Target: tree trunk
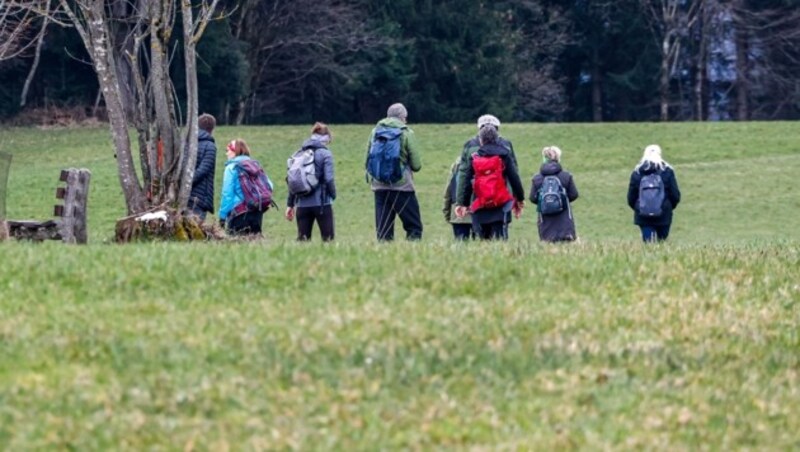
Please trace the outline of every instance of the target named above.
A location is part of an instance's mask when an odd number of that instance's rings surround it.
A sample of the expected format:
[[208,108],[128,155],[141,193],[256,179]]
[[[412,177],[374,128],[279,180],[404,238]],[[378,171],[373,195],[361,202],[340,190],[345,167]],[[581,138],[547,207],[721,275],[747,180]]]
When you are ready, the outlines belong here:
[[183,27],[184,53],[186,88],[187,122],[183,146],[189,150],[180,155],[186,157],[182,164],[181,184],[179,190],[177,209],[182,210],[187,206],[191,191],[196,162],[198,143],[196,138],[198,133],[198,87],[196,67],[196,42],[193,35],[194,27],[193,15],[190,2],[184,1],[181,8]]
[[603,122],[602,94],[602,74],[600,65],[599,50],[594,46],[592,53],[591,71],[592,89],[592,102],[593,122]]
[[706,76],[707,54],[707,26],[708,26],[706,5],[702,4],[699,12],[698,23],[699,38],[696,61],[696,67],[694,93],[695,101],[695,120],[702,121],[705,119],[705,90]]
[[[737,120],[744,121],[749,119],[749,104],[748,106],[749,88],[748,36],[743,23],[736,23],[735,37],[736,53],[736,116]],[[739,7],[741,2],[737,2],[737,7]]]
[[667,36],[665,36],[662,42],[662,54],[660,72],[659,90],[660,92],[660,121],[668,121],[669,117],[669,85],[670,81],[669,76],[669,66],[670,44]]
[[[112,139],[115,147],[118,166],[118,173],[128,212],[133,213],[143,211],[146,207],[146,201],[136,174],[131,149],[126,117],[120,96],[120,91],[115,69],[115,56],[113,50],[110,46],[108,29],[105,21],[97,18],[104,18],[104,4],[102,0],[95,0],[83,7],[83,12],[87,17],[87,28],[78,30],[91,56],[101,90],[104,96]],[[64,0],[60,0],[65,9],[69,7]]]

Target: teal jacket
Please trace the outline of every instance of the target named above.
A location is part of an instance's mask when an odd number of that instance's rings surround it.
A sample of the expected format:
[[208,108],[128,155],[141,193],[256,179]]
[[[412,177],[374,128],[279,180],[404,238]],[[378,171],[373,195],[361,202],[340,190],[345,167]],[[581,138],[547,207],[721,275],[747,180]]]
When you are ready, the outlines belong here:
[[376,128],[379,126],[398,128],[402,129],[400,157],[405,167],[403,179],[393,184],[385,184],[370,178],[371,182],[371,187],[373,191],[387,190],[411,192],[415,191],[413,176],[413,172],[417,172],[421,170],[422,166],[421,159],[414,133],[407,125],[397,118],[385,118],[378,122],[376,126],[371,133],[366,147],[365,162],[374,137]]
[[[240,183],[236,163],[243,160],[251,159],[251,157],[244,155],[240,155],[231,159],[226,162],[223,177],[222,191],[219,212],[217,217],[221,220],[227,220],[230,213],[237,205],[244,201],[244,195]],[[271,180],[267,178],[271,190],[275,188]]]

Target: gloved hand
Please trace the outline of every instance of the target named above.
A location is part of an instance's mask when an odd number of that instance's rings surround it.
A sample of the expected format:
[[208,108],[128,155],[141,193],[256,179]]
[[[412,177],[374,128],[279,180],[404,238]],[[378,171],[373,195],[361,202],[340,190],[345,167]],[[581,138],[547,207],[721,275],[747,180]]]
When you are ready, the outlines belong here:
[[225,219],[220,219],[219,222],[219,226],[223,229],[225,229],[225,223],[226,223]]

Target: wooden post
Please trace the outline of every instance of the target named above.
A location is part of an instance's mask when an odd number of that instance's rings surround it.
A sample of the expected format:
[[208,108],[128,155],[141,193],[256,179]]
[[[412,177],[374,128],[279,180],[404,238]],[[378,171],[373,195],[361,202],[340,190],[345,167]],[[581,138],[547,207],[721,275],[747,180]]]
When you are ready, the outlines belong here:
[[[91,172],[86,169],[71,169],[62,171],[60,179],[66,182],[66,188],[63,194],[64,204],[62,209],[57,209],[56,212],[60,210],[61,218],[59,229],[62,239],[64,243],[74,243],[83,244],[87,243],[87,228],[86,224],[87,212],[87,203],[89,184],[91,176]],[[57,191],[57,198],[62,195],[62,191]]]

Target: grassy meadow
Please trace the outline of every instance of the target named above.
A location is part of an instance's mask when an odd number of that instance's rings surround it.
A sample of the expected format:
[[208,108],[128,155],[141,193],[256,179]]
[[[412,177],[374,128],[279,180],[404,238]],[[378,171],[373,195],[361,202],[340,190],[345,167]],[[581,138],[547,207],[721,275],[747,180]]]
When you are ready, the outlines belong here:
[[[573,172],[581,196],[573,206],[581,242],[562,246],[539,244],[532,205],[511,226],[509,243],[454,243],[439,208],[450,165],[475,125],[414,125],[424,164],[416,180],[425,228],[422,243],[375,244],[372,197],[363,175],[363,155],[370,126],[333,125],[339,196],[335,205],[337,242],[296,244],[294,225],[272,210],[265,217],[266,239],[252,243],[166,243],[113,245],[114,222],[125,212],[107,129],[0,129],[0,151],[14,153],[9,181],[8,218],[49,218],[60,168],[85,167],[92,170],[88,245],[0,243],[0,449],[155,450],[353,450],[453,448],[517,450],[592,449],[800,449],[800,199],[794,187],[800,164],[795,123],[768,123],[640,124],[503,124],[502,135],[514,142],[527,192],[543,145],[560,145],[565,168]],[[660,143],[683,191],[668,244],[643,246],[625,201],[629,173],[647,144]],[[284,161],[306,136],[309,127],[220,127],[215,134],[220,149],[231,138],[245,138],[276,183],[282,205]],[[217,183],[220,187],[224,153],[218,152]]]

